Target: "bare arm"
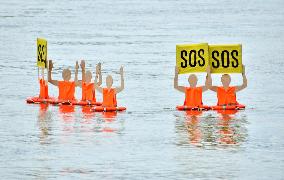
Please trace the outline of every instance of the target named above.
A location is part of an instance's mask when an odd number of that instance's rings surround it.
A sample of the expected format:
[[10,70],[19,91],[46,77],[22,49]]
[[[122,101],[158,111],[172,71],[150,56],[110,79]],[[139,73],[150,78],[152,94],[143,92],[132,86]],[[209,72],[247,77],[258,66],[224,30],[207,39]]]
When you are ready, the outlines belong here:
[[49,64],[48,77],[48,82],[49,82],[54,85],[57,86],[58,86],[58,81],[57,80],[53,80],[52,78],[52,74],[53,64],[52,60],[49,60]]
[[99,82],[97,83],[99,87],[102,83],[102,78],[101,67],[101,63],[97,63],[99,64],[96,66],[96,75],[100,76],[99,77]]
[[178,71],[179,73],[178,67],[175,67],[175,71],[174,84],[174,88],[179,91],[184,93],[185,91],[185,87],[183,86],[178,86]]
[[82,83],[85,82],[85,61],[83,60],[81,60],[80,67],[81,65],[82,75],[82,80],[79,80],[76,82],[76,86],[82,87]]
[[246,88],[247,86],[247,79],[245,73],[245,67],[243,64],[243,70],[242,74],[243,80],[243,84],[240,86],[236,86],[236,90],[235,91],[237,92],[242,90]]
[[205,84],[205,86],[202,86],[202,92],[207,91],[212,85],[212,80],[211,76],[210,65],[208,65],[206,69],[207,74]]
[[121,65],[120,71],[121,79],[121,83],[120,87],[116,87],[115,90],[116,94],[121,92],[124,88],[124,77],[123,72],[123,68]]
[[79,69],[78,61],[76,61],[75,70],[75,77],[74,82],[75,80],[75,85],[78,86],[79,85],[78,76],[78,67]]
[[216,86],[212,86],[212,82],[211,71],[210,72],[208,75],[207,79],[207,83],[208,89],[213,90],[211,91],[217,92],[218,87]]
[[96,75],[94,82],[94,88],[101,93],[103,92],[103,88],[99,86],[97,80],[98,76]]

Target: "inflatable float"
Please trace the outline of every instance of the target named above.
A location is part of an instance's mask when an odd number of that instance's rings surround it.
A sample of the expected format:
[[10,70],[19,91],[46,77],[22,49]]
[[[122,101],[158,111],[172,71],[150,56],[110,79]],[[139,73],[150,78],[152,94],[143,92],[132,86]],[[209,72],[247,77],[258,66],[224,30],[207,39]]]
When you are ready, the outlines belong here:
[[216,106],[211,106],[211,109],[214,110],[241,110],[245,109],[246,106],[241,104],[237,104],[239,105],[230,105]]
[[197,106],[187,106],[184,105],[180,106],[176,106],[176,109],[180,111],[205,111],[210,110],[210,107],[208,106],[199,106],[201,107]]
[[126,109],[126,107],[110,107],[96,106],[97,107],[94,107],[93,106],[92,111],[99,112],[110,112],[121,111],[125,111]]
[[245,109],[246,106],[241,104],[237,104],[239,105],[232,105],[216,106],[203,106],[199,107],[187,106],[184,105],[180,106],[176,106],[176,109],[180,111],[200,111],[217,110],[241,110]]
[[46,99],[37,97],[30,97],[26,99],[26,102],[29,104],[45,104],[50,103],[56,100],[54,99],[56,98],[50,98]]
[[58,100],[55,98],[51,98],[45,99],[37,97],[30,97],[26,99],[26,102],[29,104],[45,104],[47,103],[55,105],[71,105],[88,106],[99,106],[103,104],[100,102],[86,101],[82,101],[70,100],[72,101],[66,100]]

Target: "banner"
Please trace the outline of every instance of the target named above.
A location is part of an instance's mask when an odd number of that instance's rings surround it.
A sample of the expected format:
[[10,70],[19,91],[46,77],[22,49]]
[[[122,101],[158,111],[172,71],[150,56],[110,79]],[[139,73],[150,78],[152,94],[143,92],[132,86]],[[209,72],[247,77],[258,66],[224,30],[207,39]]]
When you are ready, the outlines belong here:
[[230,44],[226,45],[209,45],[209,60],[211,68],[211,73],[242,73],[242,45],[240,44]]
[[37,65],[38,67],[47,68],[47,41],[44,39],[37,38]]
[[209,62],[208,59],[208,44],[206,43],[203,43],[199,44],[186,44],[176,45],[176,65],[179,69],[179,74],[193,73],[198,72],[206,72],[206,68]]

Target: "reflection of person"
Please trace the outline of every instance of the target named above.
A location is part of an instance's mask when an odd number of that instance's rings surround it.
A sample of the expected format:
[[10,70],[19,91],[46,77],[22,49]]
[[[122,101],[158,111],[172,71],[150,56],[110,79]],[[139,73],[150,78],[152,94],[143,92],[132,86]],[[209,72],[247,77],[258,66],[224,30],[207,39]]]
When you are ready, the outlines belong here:
[[[82,99],[80,100],[85,101],[96,102],[95,92],[95,88],[94,83],[91,82],[92,78],[92,74],[91,71],[85,71],[85,62],[86,61],[82,60],[80,65],[82,70],[82,80],[80,81],[76,81],[76,85],[82,88]],[[101,67],[101,63],[99,63],[96,67],[96,77],[99,77],[99,82],[96,84],[99,86],[100,86],[102,82]]]
[[62,116],[62,119],[66,122],[72,122],[74,121],[74,117],[75,107],[74,105],[60,105],[59,107],[59,111]]
[[247,79],[245,73],[245,67],[243,64],[243,70],[242,74],[243,80],[243,84],[239,86],[230,86],[231,79],[230,75],[226,74],[223,74],[221,78],[221,81],[223,86],[212,86],[212,79],[209,84],[209,89],[217,93],[218,102],[217,104],[218,106],[231,105],[238,105],[238,103],[236,99],[236,92],[240,91],[247,87]]
[[71,77],[71,72],[69,69],[65,69],[62,71],[62,75],[63,81],[53,80],[52,78],[52,74],[53,64],[52,60],[49,60],[49,65],[48,78],[48,82],[58,87],[59,91],[59,94],[58,99],[61,100],[75,100],[74,94],[75,92],[75,86],[76,86],[75,82],[76,81],[77,81],[78,69],[79,67],[78,62],[76,62],[75,71],[75,81],[72,81],[70,81]]
[[103,101],[102,106],[105,107],[115,107],[117,106],[116,95],[117,94],[121,92],[124,88],[124,82],[123,67],[121,67],[120,70],[121,81],[121,85],[118,87],[112,88],[113,83],[113,79],[111,75],[108,75],[106,78],[106,88],[99,87],[98,83],[97,82],[97,78],[96,76],[94,84],[96,89],[97,90],[103,94]]
[[174,84],[174,88],[179,91],[184,93],[185,94],[185,98],[184,105],[186,106],[199,107],[203,105],[202,100],[202,92],[207,91],[209,87],[209,82],[211,82],[212,81],[208,78],[211,78],[210,73],[210,66],[207,66],[206,72],[207,70],[207,76],[206,81],[204,86],[196,87],[197,83],[197,79],[198,80],[196,75],[192,74],[189,76],[188,81],[190,86],[189,87],[179,86],[178,83],[178,76],[179,70],[176,66],[175,73]]
[[202,133],[199,127],[198,128],[199,121],[198,117],[194,115],[192,115],[187,117],[186,126],[187,129],[190,137],[190,143],[194,145],[198,145],[196,144],[200,143],[202,137]]
[[49,134],[49,130],[50,126],[49,128],[50,123],[49,125],[50,118],[48,112],[47,113],[48,108],[48,104],[42,103],[41,102],[38,116],[38,123],[40,131],[41,132],[39,136],[40,139],[40,143],[45,143],[45,141],[46,141]]
[[115,111],[111,111],[113,112],[103,112],[103,116],[105,120],[105,121],[109,121],[110,122],[114,120],[117,115],[117,112]]
[[94,110],[93,112],[92,109],[94,107],[90,106],[82,106],[82,112],[84,116],[83,115],[83,119],[88,120],[90,120],[94,118],[95,114]]
[[219,123],[219,127],[221,128],[218,132],[220,136],[219,141],[220,143],[225,144],[236,144],[236,142],[234,138],[235,134],[234,135],[234,130],[231,126],[230,128],[230,122],[232,119],[232,117],[228,114],[231,112],[225,112],[227,113],[222,113],[220,119]]

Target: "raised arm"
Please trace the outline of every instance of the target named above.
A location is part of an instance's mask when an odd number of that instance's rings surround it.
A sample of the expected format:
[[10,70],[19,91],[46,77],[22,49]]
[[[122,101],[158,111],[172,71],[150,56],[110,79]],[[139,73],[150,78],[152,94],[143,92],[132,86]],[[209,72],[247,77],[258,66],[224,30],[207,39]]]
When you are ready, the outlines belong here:
[[101,93],[103,92],[103,88],[99,86],[97,81],[98,77],[98,75],[96,74],[94,82],[94,88]]
[[96,76],[100,77],[99,78],[99,82],[97,83],[99,87],[102,83],[102,78],[101,67],[101,63],[98,63],[96,67]]
[[243,84],[240,86],[236,86],[236,92],[240,91],[246,88],[247,86],[247,79],[245,73],[245,67],[244,64],[242,68],[243,68],[242,74],[243,80]]
[[183,86],[178,86],[178,75],[179,71],[178,67],[175,67],[175,71],[174,84],[174,88],[179,91],[181,92],[185,92],[185,87]]
[[[206,86],[208,86],[208,89],[213,90],[211,91],[217,92],[218,87],[216,86],[212,86],[212,80],[211,73],[211,69],[210,72],[208,75],[206,80],[207,82]],[[210,67],[211,68],[209,64],[208,67]]]
[[74,81],[77,87],[79,84],[80,84],[78,80],[78,72],[79,66],[78,61],[76,61],[75,68],[75,77]]
[[[82,75],[82,80],[78,80],[74,83],[76,83],[76,86],[82,87],[82,82],[85,82],[85,61],[83,60],[81,60],[80,67],[81,65]],[[76,65],[77,67],[77,64]],[[79,66],[78,67],[79,69]]]
[[52,60],[49,60],[49,63],[48,70],[49,68],[48,73],[48,82],[49,82],[54,85],[57,86],[58,86],[58,81],[57,80],[53,80],[52,78],[52,74],[53,64]]
[[211,76],[210,65],[208,65],[206,69],[207,74],[205,84],[205,86],[202,86],[202,92],[207,91],[212,85],[212,80]]
[[121,79],[121,83],[120,87],[116,87],[115,90],[116,94],[121,92],[124,88],[124,79],[123,68],[121,65],[120,72]]

